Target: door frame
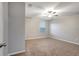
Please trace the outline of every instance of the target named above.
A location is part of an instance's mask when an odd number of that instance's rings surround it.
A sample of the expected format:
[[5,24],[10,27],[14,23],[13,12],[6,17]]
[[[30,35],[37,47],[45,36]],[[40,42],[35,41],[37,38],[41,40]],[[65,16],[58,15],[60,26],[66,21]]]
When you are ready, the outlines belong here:
[[3,13],[2,11],[3,17],[3,42],[7,42],[6,43],[7,46],[5,47],[3,47],[3,56],[8,56],[8,6],[8,2],[0,2],[2,3],[2,7]]

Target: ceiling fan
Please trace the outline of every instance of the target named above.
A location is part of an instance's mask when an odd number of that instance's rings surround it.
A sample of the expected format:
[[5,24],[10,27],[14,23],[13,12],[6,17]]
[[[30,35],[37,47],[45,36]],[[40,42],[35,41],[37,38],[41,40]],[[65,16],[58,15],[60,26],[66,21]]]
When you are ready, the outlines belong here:
[[59,15],[55,14],[58,12],[52,11],[48,11],[48,17],[57,16]]
[[[44,8],[38,5],[36,5],[31,3],[30,2],[27,6],[31,8],[34,7],[40,9],[44,9]],[[58,13],[52,10],[48,10],[48,12],[46,12],[50,15],[49,16],[51,15],[56,16],[59,16],[55,14]]]

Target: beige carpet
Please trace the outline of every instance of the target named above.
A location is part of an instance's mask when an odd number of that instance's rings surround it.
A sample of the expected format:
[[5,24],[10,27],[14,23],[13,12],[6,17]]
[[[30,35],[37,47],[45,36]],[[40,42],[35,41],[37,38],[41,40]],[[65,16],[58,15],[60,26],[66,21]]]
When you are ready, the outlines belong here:
[[63,41],[58,40],[54,39],[46,38],[48,39],[38,39],[30,40],[26,40],[26,50],[25,54],[21,53],[23,54],[19,54],[16,56],[20,55],[19,56],[23,55],[30,56],[79,56],[79,45],[74,44],[65,42]]

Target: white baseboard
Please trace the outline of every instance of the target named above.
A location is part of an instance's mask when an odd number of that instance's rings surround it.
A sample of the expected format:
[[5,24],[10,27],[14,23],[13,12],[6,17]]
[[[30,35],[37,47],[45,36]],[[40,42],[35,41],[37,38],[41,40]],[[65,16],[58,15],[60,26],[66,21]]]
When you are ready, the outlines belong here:
[[63,39],[59,37],[55,37],[52,35],[50,35],[50,38],[54,38],[54,39],[63,41],[74,44],[79,45],[79,43],[74,42],[66,40]]
[[47,36],[41,36],[37,37],[30,37],[25,40],[27,40],[38,39],[43,38],[47,38]]
[[8,56],[11,56],[17,54],[24,52],[26,51],[24,50],[20,51],[19,51],[8,54]]

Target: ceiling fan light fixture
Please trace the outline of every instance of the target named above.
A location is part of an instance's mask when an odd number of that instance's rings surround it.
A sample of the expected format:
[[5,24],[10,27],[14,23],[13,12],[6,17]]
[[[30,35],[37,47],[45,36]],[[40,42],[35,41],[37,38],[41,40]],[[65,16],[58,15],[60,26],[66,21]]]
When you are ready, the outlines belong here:
[[52,15],[48,15],[48,17],[52,17]]

